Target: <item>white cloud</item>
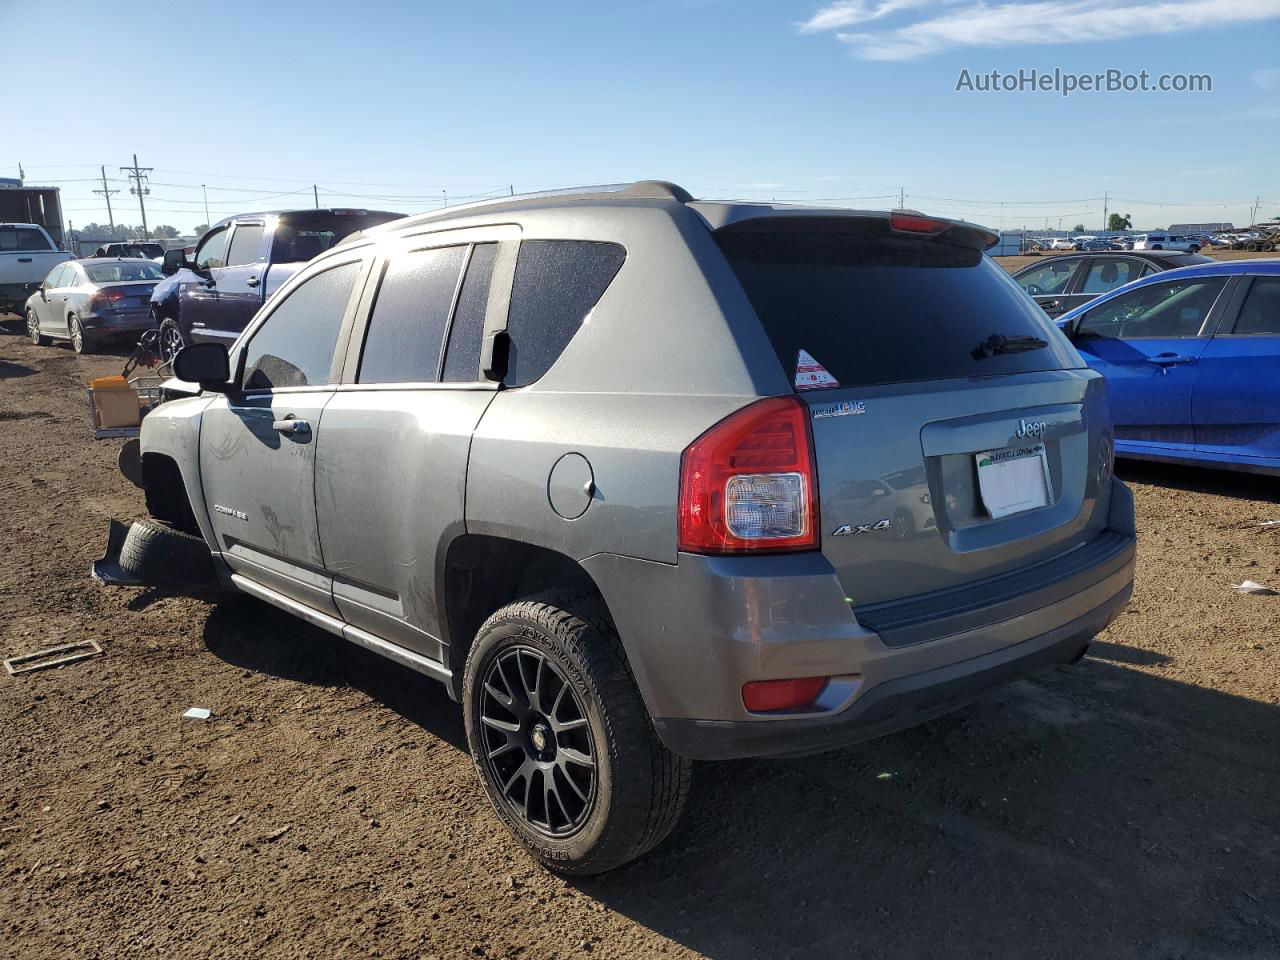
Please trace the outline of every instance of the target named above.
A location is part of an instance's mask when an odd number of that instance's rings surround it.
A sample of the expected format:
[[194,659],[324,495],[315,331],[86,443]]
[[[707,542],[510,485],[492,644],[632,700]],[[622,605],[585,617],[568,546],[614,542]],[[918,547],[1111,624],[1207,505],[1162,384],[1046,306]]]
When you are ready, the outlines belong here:
[[1256,85],[1263,89],[1280,89],[1280,68],[1264,68],[1256,71],[1253,75],[1253,79]]
[[[839,32],[836,36],[867,60],[909,60],[954,48],[997,47],[1094,42],[1187,31],[1280,17],[1280,0],[1037,0],[992,4],[979,0],[841,0],[819,10],[798,28],[810,33],[868,24],[893,17],[897,24],[875,32]],[[938,7],[907,22],[898,14]]]
[[820,32],[877,20],[903,10],[933,5],[938,0],[838,0],[819,10],[808,20],[797,25],[800,31],[806,33]]

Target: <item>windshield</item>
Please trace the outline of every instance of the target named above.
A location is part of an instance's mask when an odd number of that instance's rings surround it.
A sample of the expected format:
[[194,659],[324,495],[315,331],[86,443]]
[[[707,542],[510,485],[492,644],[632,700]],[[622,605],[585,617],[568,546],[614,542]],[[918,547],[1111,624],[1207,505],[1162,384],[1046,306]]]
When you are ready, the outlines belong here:
[[0,251],[45,251],[55,249],[41,230],[26,227],[0,227]]
[[131,281],[161,280],[165,275],[159,265],[145,260],[100,264],[85,264],[84,268],[89,280],[96,284],[104,284]]
[[[979,252],[937,240],[896,234],[874,221],[866,229],[823,232],[719,232],[716,238],[743,286],[791,382],[799,389],[876,384],[1028,372],[1081,366],[1080,361],[1041,309],[991,260]],[[810,373],[820,368],[816,381]]]

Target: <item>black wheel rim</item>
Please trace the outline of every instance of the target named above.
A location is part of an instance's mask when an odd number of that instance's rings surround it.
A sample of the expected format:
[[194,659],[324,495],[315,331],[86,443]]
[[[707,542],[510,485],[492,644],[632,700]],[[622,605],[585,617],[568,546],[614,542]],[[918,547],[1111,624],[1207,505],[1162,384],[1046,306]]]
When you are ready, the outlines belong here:
[[491,781],[510,810],[536,831],[551,837],[566,837],[581,828],[595,804],[598,777],[597,754],[583,702],[558,665],[541,652],[526,646],[515,646],[502,651],[492,660],[484,676],[479,703],[480,750]]
[[161,349],[164,360],[171,363],[177,354],[184,346],[181,333],[174,325],[170,324],[163,327],[161,338]]
[[83,333],[78,318],[72,317],[70,323],[71,331],[71,340],[74,351],[78,353],[83,352],[84,341],[83,340]]
[[33,343],[38,344],[40,337],[38,320],[34,312],[29,311],[27,315],[27,329],[29,338]]

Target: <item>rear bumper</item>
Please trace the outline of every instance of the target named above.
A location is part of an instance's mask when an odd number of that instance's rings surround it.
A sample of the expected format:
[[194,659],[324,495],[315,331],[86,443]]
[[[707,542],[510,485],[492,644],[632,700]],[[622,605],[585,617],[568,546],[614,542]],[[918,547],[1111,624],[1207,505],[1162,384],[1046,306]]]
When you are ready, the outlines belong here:
[[[582,562],[605,597],[656,730],[671,750],[694,759],[800,755],[876,737],[940,715],[997,684],[1052,663],[1071,661],[1121,611],[1132,592],[1135,546],[1132,497],[1122,483],[1113,482],[1108,529],[1053,564],[1040,565],[968,591],[966,598],[929,596],[892,615],[883,635],[856,616],[833,569],[821,554],[746,558],[681,555],[676,566],[599,554]],[[812,708],[784,714],[750,713],[742,703],[742,685],[750,681],[815,676],[832,678]]]
[[1087,614],[1046,633],[976,658],[885,681],[871,688],[846,709],[830,716],[766,721],[706,721],[683,719],[658,719],[654,721],[661,740],[674,752],[693,759],[716,759],[799,756],[829,750],[893,733],[944,715],[1000,685],[1044,667],[1077,660],[1093,637],[1112,621],[1126,605],[1132,593],[1132,580],[1124,588]]
[[115,314],[90,314],[81,318],[85,331],[105,335],[143,331],[152,328],[153,323],[148,311]]

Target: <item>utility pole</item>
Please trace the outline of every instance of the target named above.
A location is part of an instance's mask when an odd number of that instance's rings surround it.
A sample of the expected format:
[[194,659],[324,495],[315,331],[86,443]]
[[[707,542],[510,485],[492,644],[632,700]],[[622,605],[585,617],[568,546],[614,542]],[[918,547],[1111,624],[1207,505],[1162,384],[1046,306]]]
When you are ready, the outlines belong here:
[[99,194],[105,197],[111,231],[114,240],[114,222],[110,198],[111,195],[119,192],[120,190],[108,189],[107,180],[105,176],[105,165],[100,166],[101,177],[103,186],[101,190],[93,190],[93,194]]
[[1255,204],[1251,207],[1250,222],[1247,226],[1253,226],[1257,221],[1257,212],[1261,204],[1260,195],[1255,199]]
[[206,225],[210,224],[210,217],[207,198],[207,189],[205,184],[202,184],[202,192],[204,203],[204,207],[206,215]]
[[1103,227],[1102,228],[1104,232],[1108,230],[1108,213],[1109,193],[1104,191]]
[[900,188],[899,194],[899,198],[898,209],[905,209],[905,192],[904,188]]
[[319,210],[318,194],[318,190],[317,185],[313,184],[313,195],[315,208]]
[[148,180],[148,174],[155,168],[142,168],[138,166],[136,152],[133,156],[133,163],[132,167],[121,166],[120,170],[128,173],[134,184],[130,192],[138,196],[142,221],[143,239],[149,239],[149,233],[147,225],[145,211],[144,196],[149,193],[149,186],[144,186],[144,182]]

